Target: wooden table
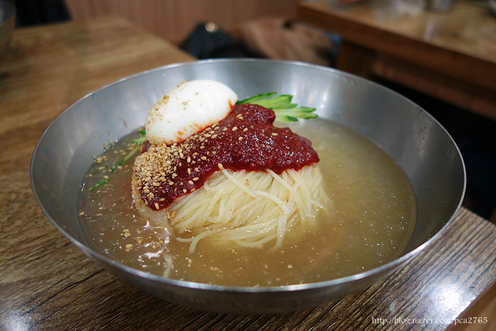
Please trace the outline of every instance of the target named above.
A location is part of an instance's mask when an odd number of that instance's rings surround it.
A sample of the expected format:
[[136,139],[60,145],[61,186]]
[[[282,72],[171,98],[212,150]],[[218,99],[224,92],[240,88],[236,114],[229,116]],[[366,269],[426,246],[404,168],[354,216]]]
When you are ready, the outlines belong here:
[[438,13],[424,11],[414,15],[400,14],[400,10],[381,5],[389,1],[370,0],[346,5],[339,1],[331,1],[303,2],[299,3],[299,20],[335,33],[342,37],[342,45],[337,60],[337,68],[352,73],[368,78],[378,77],[406,86],[489,118],[496,120],[496,18],[490,11],[486,1],[482,5],[480,1],[457,1],[448,13]]
[[[272,330],[282,328],[290,330],[325,329],[359,330],[382,329],[416,329],[445,330],[451,320],[459,316],[485,291],[491,291],[490,284],[496,280],[496,227],[485,220],[462,208],[444,234],[419,256],[384,281],[335,303],[285,315],[240,316],[198,311],[159,300],[132,287],[111,275],[87,257],[57,231],[38,207],[30,187],[29,164],[35,144],[48,124],[69,105],[89,92],[122,77],[150,68],[175,62],[189,61],[193,59],[167,43],[118,18],[103,18],[79,22],[24,29],[15,32],[12,47],[0,64],[0,135],[1,147],[0,235],[0,330],[74,329],[149,330],[158,329],[197,330],[207,329]],[[425,325],[419,321],[409,325],[402,323],[413,318],[436,319]],[[393,322],[382,325],[388,318]]]

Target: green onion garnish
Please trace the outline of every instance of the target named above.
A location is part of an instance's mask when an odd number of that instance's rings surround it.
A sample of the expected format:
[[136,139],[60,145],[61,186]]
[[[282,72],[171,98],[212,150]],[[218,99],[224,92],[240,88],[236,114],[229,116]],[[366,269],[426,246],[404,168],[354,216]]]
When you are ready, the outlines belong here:
[[139,145],[141,145],[143,143],[147,140],[145,136],[146,136],[146,131],[144,130],[139,130],[138,132],[144,137],[142,137],[134,140],[131,142]]
[[93,190],[97,188],[110,181],[113,178],[107,178],[99,182],[89,189],[92,190]]
[[137,147],[132,150],[126,155],[125,155],[123,159],[122,159],[118,162],[110,169],[112,173],[114,171],[127,160],[139,150]]

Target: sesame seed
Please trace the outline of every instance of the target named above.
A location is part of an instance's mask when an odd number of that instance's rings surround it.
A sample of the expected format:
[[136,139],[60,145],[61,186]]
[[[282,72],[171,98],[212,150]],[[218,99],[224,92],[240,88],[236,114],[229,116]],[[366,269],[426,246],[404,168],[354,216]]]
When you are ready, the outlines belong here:
[[243,140],[243,137],[239,137],[238,139],[239,141]]
[[156,209],[158,210],[159,209],[159,205],[160,204],[156,203],[154,204]]
[[224,169],[223,165],[220,163],[219,162],[218,167],[221,171],[222,170]]

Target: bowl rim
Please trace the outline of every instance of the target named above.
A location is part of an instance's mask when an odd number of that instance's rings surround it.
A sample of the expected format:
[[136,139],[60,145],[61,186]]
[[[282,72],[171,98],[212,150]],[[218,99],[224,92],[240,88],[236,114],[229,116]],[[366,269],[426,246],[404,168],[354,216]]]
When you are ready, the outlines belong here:
[[56,228],[69,240],[90,257],[118,267],[127,273],[156,282],[189,289],[197,289],[215,292],[258,293],[275,293],[322,289],[366,278],[375,274],[381,274],[395,271],[416,256],[440,236],[452,222],[459,211],[466,191],[467,179],[465,164],[461,152],[453,139],[446,130],[435,118],[422,108],[417,105],[420,110],[424,112],[443,129],[455,147],[460,158],[463,172],[463,187],[460,199],[451,216],[437,232],[426,241],[409,252],[391,261],[377,267],[355,274],[333,279],[309,283],[274,286],[231,286],[219,285],[172,279],[153,274],[127,266],[117,261],[105,256],[80,242],[66,232],[48,213],[41,201],[34,185],[34,173],[35,157],[39,146],[45,135],[59,118],[80,102],[98,92],[114,85],[141,75],[145,75],[151,72],[166,70],[173,68],[185,66],[224,62],[254,62],[281,63],[289,65],[302,66],[339,73],[360,80],[387,90],[411,103],[417,104],[395,91],[389,88],[361,77],[328,67],[296,61],[249,58],[236,58],[234,59],[211,59],[174,63],[147,70],[121,78],[103,86],[85,95],[68,107],[53,120],[40,137],[32,154],[30,166],[30,177],[32,189],[37,202],[45,215]]

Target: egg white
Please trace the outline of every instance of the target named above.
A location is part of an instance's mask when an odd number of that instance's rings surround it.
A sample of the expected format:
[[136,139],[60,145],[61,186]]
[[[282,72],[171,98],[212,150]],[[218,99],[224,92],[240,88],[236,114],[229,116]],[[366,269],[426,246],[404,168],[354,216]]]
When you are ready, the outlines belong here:
[[159,144],[163,143],[170,144],[179,142],[215,123],[225,118],[230,111],[232,107],[237,101],[237,94],[227,86],[221,83],[210,80],[191,80],[193,81],[184,82],[176,88],[172,90],[155,104],[148,114],[146,125],[146,138],[153,144]]

